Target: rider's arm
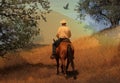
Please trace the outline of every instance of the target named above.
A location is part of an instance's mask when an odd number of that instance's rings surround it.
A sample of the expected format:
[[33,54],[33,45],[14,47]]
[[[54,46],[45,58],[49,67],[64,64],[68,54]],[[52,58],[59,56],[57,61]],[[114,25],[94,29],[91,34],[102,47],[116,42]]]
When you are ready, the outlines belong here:
[[71,36],[71,31],[69,29],[68,35],[69,33],[69,39]]
[[60,26],[57,32],[56,37],[59,38],[59,34],[60,34],[61,29]]
[[59,34],[56,34],[56,37],[59,38]]
[[71,36],[71,32],[69,28],[67,28],[68,36],[69,39]]

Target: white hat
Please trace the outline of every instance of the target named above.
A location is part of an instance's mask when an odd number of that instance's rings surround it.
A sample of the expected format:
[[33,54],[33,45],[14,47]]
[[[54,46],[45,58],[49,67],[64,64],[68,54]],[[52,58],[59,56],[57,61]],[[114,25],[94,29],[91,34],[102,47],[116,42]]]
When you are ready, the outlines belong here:
[[64,19],[60,21],[61,24],[66,23],[67,23],[65,19]]

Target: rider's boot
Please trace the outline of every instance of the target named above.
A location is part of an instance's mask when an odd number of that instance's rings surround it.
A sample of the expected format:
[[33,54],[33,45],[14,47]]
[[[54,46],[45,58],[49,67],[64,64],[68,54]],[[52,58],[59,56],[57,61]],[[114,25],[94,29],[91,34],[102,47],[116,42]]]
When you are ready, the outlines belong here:
[[54,59],[56,55],[56,48],[53,44],[52,49],[52,55],[49,57],[52,59]]

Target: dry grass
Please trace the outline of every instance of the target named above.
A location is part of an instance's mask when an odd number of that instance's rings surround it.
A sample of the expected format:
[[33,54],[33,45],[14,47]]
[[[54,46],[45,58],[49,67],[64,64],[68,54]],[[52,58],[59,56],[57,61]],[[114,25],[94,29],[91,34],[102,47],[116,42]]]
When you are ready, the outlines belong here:
[[[80,47],[77,47],[76,46],[76,50],[77,50],[75,54],[75,57],[78,57],[74,60],[76,60],[76,66],[80,73],[79,76],[80,79],[83,80],[83,83],[85,82],[86,83],[119,83],[120,79],[120,74],[119,69],[120,71],[120,54],[119,56],[118,52],[119,54],[118,47],[117,45],[110,45],[108,46],[96,43],[94,43],[94,45],[90,47],[85,49],[86,48],[82,47],[83,46],[87,47],[79,42],[82,45],[77,45],[75,42],[75,44]],[[93,38],[91,38],[93,41],[93,42],[97,39],[93,40]],[[90,43],[83,43],[87,45]],[[87,41],[89,40],[84,39]],[[77,49],[79,48],[79,50]]]
[[49,83],[62,83],[60,82],[69,83],[119,83],[120,81],[120,47],[119,40],[114,40],[114,38],[110,38],[109,36],[104,36],[104,34],[98,35],[96,35],[88,37],[81,38],[77,40],[73,41],[73,42],[75,49],[75,66],[77,73],[77,78],[78,79],[74,80],[70,77],[67,81],[60,73],[60,75],[56,75],[56,71],[55,60],[52,60],[49,58],[51,54],[51,45],[42,47],[39,47],[39,46],[32,49],[28,49],[20,50],[15,53],[10,53],[7,55],[7,59],[4,59],[0,58],[0,69],[1,67],[0,74],[0,83]]

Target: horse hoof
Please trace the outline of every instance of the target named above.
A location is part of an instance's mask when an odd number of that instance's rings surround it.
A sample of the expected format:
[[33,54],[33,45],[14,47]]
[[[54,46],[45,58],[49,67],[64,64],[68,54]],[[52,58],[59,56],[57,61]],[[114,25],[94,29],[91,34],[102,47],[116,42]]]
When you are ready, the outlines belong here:
[[56,75],[59,75],[59,73],[56,73]]
[[50,55],[50,59],[55,59],[55,57],[51,56]]
[[67,73],[65,76],[66,79],[68,79]]
[[75,76],[72,78],[75,80],[78,78]]
[[64,71],[61,71],[62,74],[64,74]]

